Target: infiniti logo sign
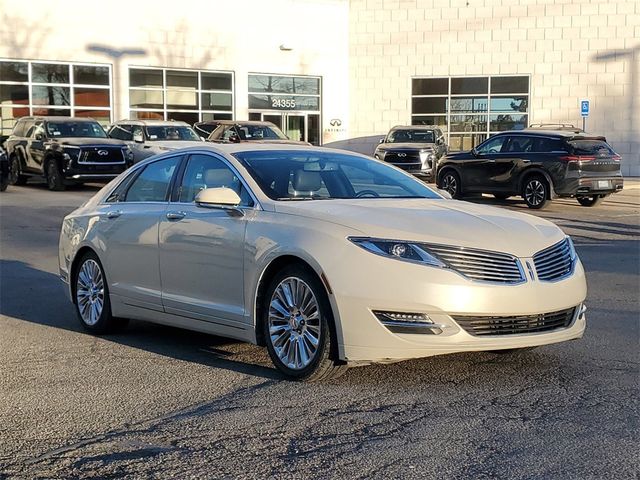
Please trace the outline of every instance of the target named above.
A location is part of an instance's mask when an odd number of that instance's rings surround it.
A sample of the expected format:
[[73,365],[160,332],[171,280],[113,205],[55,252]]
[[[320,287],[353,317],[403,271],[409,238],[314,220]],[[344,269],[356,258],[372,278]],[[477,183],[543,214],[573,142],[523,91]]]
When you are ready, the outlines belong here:
[[98,150],[97,153],[98,155],[103,156],[109,155],[107,154],[110,153],[106,150]]
[[406,153],[398,153],[398,155],[397,153],[398,157],[406,157]]
[[331,119],[329,123],[332,126],[338,126],[338,127],[342,125],[342,121],[340,119],[334,118],[335,119]]

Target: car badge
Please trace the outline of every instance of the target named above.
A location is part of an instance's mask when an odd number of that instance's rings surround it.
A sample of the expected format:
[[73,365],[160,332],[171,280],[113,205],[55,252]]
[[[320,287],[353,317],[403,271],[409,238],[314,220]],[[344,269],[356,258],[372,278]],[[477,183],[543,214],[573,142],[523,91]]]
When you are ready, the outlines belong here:
[[406,153],[398,153],[398,157],[406,157]]
[[108,155],[109,152],[106,150],[99,150],[97,151],[98,155],[104,156]]

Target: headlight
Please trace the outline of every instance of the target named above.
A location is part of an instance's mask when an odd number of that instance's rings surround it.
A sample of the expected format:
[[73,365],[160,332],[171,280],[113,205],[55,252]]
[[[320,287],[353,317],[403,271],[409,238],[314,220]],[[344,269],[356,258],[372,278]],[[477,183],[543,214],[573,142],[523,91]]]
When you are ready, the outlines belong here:
[[573,262],[574,261],[577,259],[577,253],[574,246],[573,242],[570,236],[567,236],[567,241],[569,248],[570,254],[570,258]]
[[424,151],[419,153],[420,159],[422,164],[422,168],[424,169],[430,166],[433,167],[433,162],[435,158],[434,154],[428,151]]
[[348,239],[355,244],[372,253],[382,256],[410,262],[445,268],[445,264],[430,253],[423,246],[410,242],[362,237],[349,237]]
[[77,159],[79,155],[80,151],[80,147],[64,146],[63,149],[63,158],[68,159]]
[[133,161],[134,157],[134,156],[133,152],[129,146],[124,146],[123,148],[122,146],[123,155],[126,161]]
[[386,152],[386,150],[380,149],[376,149],[375,154],[380,160],[383,160],[385,156]]

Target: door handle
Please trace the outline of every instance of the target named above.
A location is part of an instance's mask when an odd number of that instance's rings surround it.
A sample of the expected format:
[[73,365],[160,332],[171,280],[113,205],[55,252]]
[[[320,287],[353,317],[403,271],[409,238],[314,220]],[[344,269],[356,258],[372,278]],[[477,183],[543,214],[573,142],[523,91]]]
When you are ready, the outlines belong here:
[[108,219],[113,219],[117,218],[122,215],[123,212],[120,210],[114,210],[113,211],[109,211],[106,215]]
[[487,159],[487,162],[490,163],[494,163],[497,161],[494,159]]
[[171,212],[168,212],[165,217],[169,220],[179,220],[183,219],[186,215],[186,212],[180,211],[175,211]]

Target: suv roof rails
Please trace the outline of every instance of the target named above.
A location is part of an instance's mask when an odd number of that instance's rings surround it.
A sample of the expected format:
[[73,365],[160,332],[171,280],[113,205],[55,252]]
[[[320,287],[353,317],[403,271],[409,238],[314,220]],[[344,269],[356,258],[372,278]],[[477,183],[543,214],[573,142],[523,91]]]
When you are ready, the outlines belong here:
[[531,124],[528,128],[533,129],[556,130],[571,131],[575,133],[582,133],[584,132],[581,128],[577,127],[572,124],[560,123],[535,123],[537,124]]

